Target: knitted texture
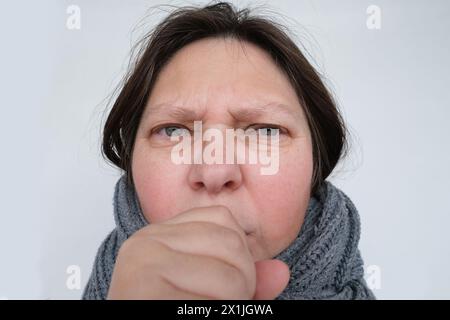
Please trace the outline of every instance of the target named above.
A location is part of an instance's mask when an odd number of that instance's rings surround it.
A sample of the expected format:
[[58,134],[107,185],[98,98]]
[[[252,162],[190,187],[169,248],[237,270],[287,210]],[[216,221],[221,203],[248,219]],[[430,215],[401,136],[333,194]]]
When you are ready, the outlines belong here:
[[[303,299],[376,299],[372,292],[368,287],[364,279],[363,261],[358,248],[360,233],[360,222],[358,212],[351,200],[339,189],[326,180],[310,199],[303,224],[295,240],[285,249],[275,257],[287,263],[292,273],[287,288],[275,299],[280,300]],[[134,188],[127,183],[126,175],[123,175],[116,184],[113,201],[114,215],[116,226],[101,244],[98,250],[90,277],[82,295],[82,299],[106,299],[118,251],[123,242],[138,230],[148,224],[144,217]]]

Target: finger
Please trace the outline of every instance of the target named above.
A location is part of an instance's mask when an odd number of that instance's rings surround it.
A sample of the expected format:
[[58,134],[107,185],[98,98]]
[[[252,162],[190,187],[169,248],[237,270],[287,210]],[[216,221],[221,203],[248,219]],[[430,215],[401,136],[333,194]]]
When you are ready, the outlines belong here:
[[[160,256],[160,260],[152,262],[157,274],[169,281],[179,289],[202,296],[212,297],[218,299],[228,300],[233,299],[250,299],[254,294],[248,290],[244,274],[237,268],[223,261],[213,257],[185,253],[177,251],[165,246],[166,250]],[[164,246],[164,244],[159,245]]]
[[243,240],[247,240],[246,234],[244,230],[241,226],[228,208],[224,206],[211,206],[207,207],[201,207],[195,208],[185,211],[170,219],[158,224],[175,224],[184,222],[197,221],[201,221],[215,223],[219,225],[227,227],[233,229],[238,232],[241,236]]
[[257,280],[256,285],[255,294],[253,298],[255,300],[271,300],[276,298],[280,294],[281,294],[286,287],[289,281],[290,276],[290,272],[289,268],[285,263],[280,260],[273,259],[271,260],[263,260],[255,262],[256,270],[256,276]]
[[154,300],[212,300],[215,298],[197,294],[196,293],[184,290],[174,284],[169,280],[162,277],[160,279],[162,283],[161,290],[158,290],[158,297]]
[[158,275],[152,275],[154,276],[144,281],[151,281],[151,286],[149,292],[135,291],[131,291],[124,295],[116,295],[114,296],[108,295],[107,299],[110,300],[125,300],[123,299],[132,300],[209,300],[213,299],[212,297],[204,296],[187,291],[181,289],[173,284],[168,280]]
[[158,241],[173,249],[181,252],[212,257],[222,260],[240,270],[244,275],[249,292],[254,292],[256,284],[256,280],[255,265],[250,251],[247,242],[243,240],[235,230],[212,223],[208,222],[187,222],[174,225],[165,225],[154,229],[146,235],[150,239]]

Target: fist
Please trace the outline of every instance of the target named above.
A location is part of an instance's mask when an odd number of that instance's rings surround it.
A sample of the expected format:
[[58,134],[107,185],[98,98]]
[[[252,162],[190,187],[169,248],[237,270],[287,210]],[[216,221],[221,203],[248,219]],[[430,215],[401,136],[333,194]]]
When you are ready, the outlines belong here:
[[278,260],[263,260],[255,263],[248,246],[245,232],[225,206],[213,206],[191,209],[181,213],[166,221],[148,225],[135,233],[122,244],[117,257],[108,294],[108,299],[219,299],[223,300],[238,299],[273,299],[283,291],[289,281],[289,270],[287,265]]

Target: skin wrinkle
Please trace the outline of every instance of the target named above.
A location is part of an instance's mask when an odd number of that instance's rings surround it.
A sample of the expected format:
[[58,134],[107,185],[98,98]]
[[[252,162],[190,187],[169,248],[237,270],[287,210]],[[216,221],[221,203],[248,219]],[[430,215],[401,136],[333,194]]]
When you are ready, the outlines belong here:
[[[269,102],[255,105],[254,107],[247,107],[232,109],[230,107],[229,114],[237,121],[245,121],[249,119],[258,118],[271,112],[279,112],[286,117],[298,117],[297,113],[293,112],[291,108],[280,102]],[[148,106],[146,109],[146,114],[143,115],[144,120],[151,117],[162,116],[167,115],[176,119],[188,121],[194,121],[203,118],[207,110],[204,108],[199,112],[193,111],[195,110],[188,107],[185,107],[166,102],[163,102],[156,105]],[[277,117],[280,114],[276,114]]]
[[[275,256],[293,241],[301,228],[309,199],[312,174],[312,151],[311,138],[306,118],[295,91],[288,79],[265,51],[250,43],[217,39],[203,39],[190,44],[179,50],[161,72],[150,96],[137,132],[132,159],[132,174],[144,215],[149,222],[157,222],[169,219],[181,212],[198,206],[221,205],[228,207],[240,225],[252,233],[246,236],[255,261]],[[280,137],[278,172],[271,176],[260,175],[260,164],[208,165],[204,164],[186,165],[176,165],[170,161],[170,140],[152,133],[153,129],[168,124],[178,124],[188,127],[196,120],[201,120],[204,129],[212,127],[244,127],[255,124],[272,124],[287,129]],[[233,189],[226,184],[228,179],[234,180]]]

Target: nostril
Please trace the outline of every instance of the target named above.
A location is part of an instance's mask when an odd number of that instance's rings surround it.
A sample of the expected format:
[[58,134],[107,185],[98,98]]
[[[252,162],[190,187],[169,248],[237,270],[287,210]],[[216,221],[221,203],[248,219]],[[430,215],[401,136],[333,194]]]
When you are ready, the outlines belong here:
[[195,189],[197,189],[197,190],[205,187],[204,183],[202,182],[197,182],[193,185],[195,185]]
[[229,188],[233,188],[235,184],[234,181],[230,180],[231,181],[227,181],[225,184],[225,187]]

